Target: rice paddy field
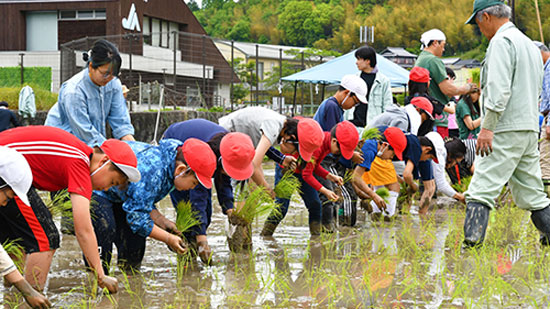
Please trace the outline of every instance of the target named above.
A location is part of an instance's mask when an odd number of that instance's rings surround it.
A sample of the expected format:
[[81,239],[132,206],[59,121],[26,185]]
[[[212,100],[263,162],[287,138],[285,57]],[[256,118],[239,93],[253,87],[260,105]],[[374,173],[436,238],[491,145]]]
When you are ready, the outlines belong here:
[[[393,222],[372,222],[362,209],[358,210],[358,224],[354,227],[340,227],[338,232],[311,238],[307,224],[308,215],[302,201],[295,196],[287,216],[271,238],[259,237],[264,218],[253,222],[253,248],[251,252],[234,254],[229,251],[225,230],[227,220],[216,203],[208,237],[214,256],[215,265],[208,267],[196,262],[177,268],[177,257],[161,242],[149,240],[141,274],[126,275],[113,266],[120,288],[119,294],[105,295],[88,278],[83,267],[81,253],[74,236],[63,235],[61,249],[56,252],[45,292],[55,307],[64,308],[292,308],[477,308],[545,308],[550,302],[550,251],[538,245],[539,235],[531,222],[528,212],[517,209],[506,195],[499,201],[500,209],[492,212],[484,246],[478,249],[462,249],[462,227],[465,208],[439,196],[428,216],[419,216],[414,202],[408,213],[402,214]],[[24,307],[24,300],[11,290],[4,288],[1,300],[6,308]],[[175,221],[175,212],[168,198],[160,203],[159,210]],[[265,165],[266,173],[274,176],[270,165]]]

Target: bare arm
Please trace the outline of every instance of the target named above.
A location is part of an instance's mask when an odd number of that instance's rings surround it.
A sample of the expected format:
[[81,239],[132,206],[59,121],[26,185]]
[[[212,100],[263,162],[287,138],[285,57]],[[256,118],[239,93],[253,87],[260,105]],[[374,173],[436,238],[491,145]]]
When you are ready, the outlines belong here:
[[253,161],[254,170],[253,174],[251,178],[257,185],[262,186],[271,191],[271,186],[267,182],[264,176],[262,166],[263,159],[267,151],[272,144],[266,136],[262,134],[262,136],[256,148],[255,154],[252,163]]
[[438,84],[438,85],[440,89],[445,95],[450,97],[451,96],[461,95],[469,93],[473,88],[472,88],[471,84],[466,84],[461,86],[457,86],[452,83],[449,79],[445,79],[445,80]]
[[363,181],[362,177],[363,173],[367,170],[365,168],[360,166],[356,166],[353,173],[353,184],[359,188],[359,190],[367,194],[377,205],[379,207],[384,209],[386,206],[385,201],[373,190]]
[[153,225],[153,228],[149,236],[154,239],[161,241],[167,244],[174,251],[179,254],[185,254],[187,251],[186,247],[181,237],[177,236],[166,231],[156,225]]
[[479,127],[481,123],[481,118],[475,119],[477,120],[471,120],[473,119],[469,116],[471,115],[466,115],[463,119],[464,123],[467,127],[469,130],[473,130]]
[[75,234],[80,247],[89,265],[96,273],[98,281],[100,287],[108,289],[111,293],[116,293],[118,290],[118,282],[115,278],[107,276],[104,273],[99,255],[97,240],[92,224],[90,213],[90,202],[86,197],[71,192],[70,197],[72,205],[74,222]]
[[405,171],[404,169],[403,176],[403,180],[410,186],[413,191],[418,191],[418,186],[415,182],[412,173],[414,169],[414,165],[412,161],[408,160],[406,164]]
[[431,199],[433,196],[435,192],[435,182],[432,178],[432,180],[423,181],[424,187],[424,191],[421,197],[420,202],[420,208],[419,212],[420,214],[424,214],[428,211]]
[[126,135],[120,138],[121,140],[130,141],[135,141],[135,137],[134,139],[133,135],[127,134],[129,135]]

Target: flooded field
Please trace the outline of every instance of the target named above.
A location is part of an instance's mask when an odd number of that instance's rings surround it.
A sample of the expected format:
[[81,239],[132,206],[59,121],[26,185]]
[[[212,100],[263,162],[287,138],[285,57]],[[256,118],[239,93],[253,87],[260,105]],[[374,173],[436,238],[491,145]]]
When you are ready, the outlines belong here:
[[[164,244],[154,240],[149,240],[140,275],[126,276],[113,266],[120,285],[120,292],[112,296],[104,295],[88,282],[75,236],[63,236],[61,248],[56,253],[45,293],[56,307],[141,308],[295,307],[299,308],[316,307],[350,308],[381,307],[405,308],[414,307],[432,308],[493,307],[546,307],[550,302],[550,250],[541,248],[538,242],[539,235],[530,221],[529,213],[513,207],[508,203],[492,213],[485,246],[478,250],[463,250],[461,244],[464,209],[439,198],[437,207],[427,217],[420,217],[413,206],[410,214],[402,214],[393,222],[372,222],[362,210],[358,210],[358,224],[354,228],[341,227],[338,232],[310,239],[307,223],[307,212],[301,201],[294,200],[285,219],[271,239],[258,236],[263,224],[263,219],[253,224],[253,251],[249,254],[230,254],[225,233],[226,218],[216,203],[208,237],[214,256],[215,266],[207,267],[199,263],[188,266],[181,274],[177,274],[176,257]],[[172,220],[176,216],[168,197],[161,202],[158,208]],[[6,307],[15,307],[20,299],[4,289],[2,301]]]

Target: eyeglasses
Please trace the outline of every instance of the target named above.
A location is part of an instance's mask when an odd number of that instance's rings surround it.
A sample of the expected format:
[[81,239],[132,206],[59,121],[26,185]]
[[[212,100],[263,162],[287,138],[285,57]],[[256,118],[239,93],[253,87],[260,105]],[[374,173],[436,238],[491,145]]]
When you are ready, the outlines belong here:
[[352,99],[353,98],[355,105],[355,106],[359,104],[360,102],[358,98],[355,93],[351,92],[350,91],[349,95]]
[[100,71],[102,70],[96,69],[102,76],[103,78],[107,79],[111,77],[113,77],[112,71],[110,70],[109,69],[104,72]]

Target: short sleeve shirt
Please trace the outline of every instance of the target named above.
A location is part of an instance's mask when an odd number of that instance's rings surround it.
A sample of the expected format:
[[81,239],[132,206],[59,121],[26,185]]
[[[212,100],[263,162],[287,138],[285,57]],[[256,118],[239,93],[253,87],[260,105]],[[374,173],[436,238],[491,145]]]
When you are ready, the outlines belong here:
[[67,188],[69,193],[79,194],[90,200],[92,193],[92,185],[90,175],[90,158],[94,150],[73,135],[61,129],[47,126],[27,126],[11,129],[0,133],[0,145],[6,146],[16,150],[24,156],[29,164],[33,175],[33,186],[40,190],[55,191]]
[[371,139],[365,141],[361,150],[363,153],[363,157],[364,161],[358,165],[362,167],[363,167],[368,171],[370,171],[371,165],[374,160],[376,157],[378,150],[378,143],[376,139]]
[[220,133],[225,133],[228,131],[221,126],[215,123],[205,119],[192,119],[189,120],[172,124],[164,133],[164,138],[169,138],[176,139],[183,142],[190,138],[196,138],[202,141],[207,142],[211,139],[216,135]]
[[444,94],[439,87],[439,83],[443,82],[447,78],[447,74],[442,60],[431,53],[426,51],[422,51],[419,56],[414,66],[422,67],[426,69],[430,72],[430,77],[431,79],[429,87],[430,95],[437,99],[441,103],[445,105],[451,100]]
[[276,143],[278,137],[284,126],[286,119],[286,117],[272,110],[262,107],[249,107],[234,112],[219,119],[219,124],[227,130],[231,132],[240,132],[249,135],[253,142],[254,146],[257,146],[263,134],[268,138],[272,145]]
[[480,127],[478,127],[473,130],[469,130],[464,121],[464,117],[469,116],[471,117],[472,121],[477,119],[480,117],[479,113],[476,115],[472,115],[471,111],[468,105],[464,100],[460,100],[456,108],[456,119],[459,129],[459,139],[475,139],[480,131]]

